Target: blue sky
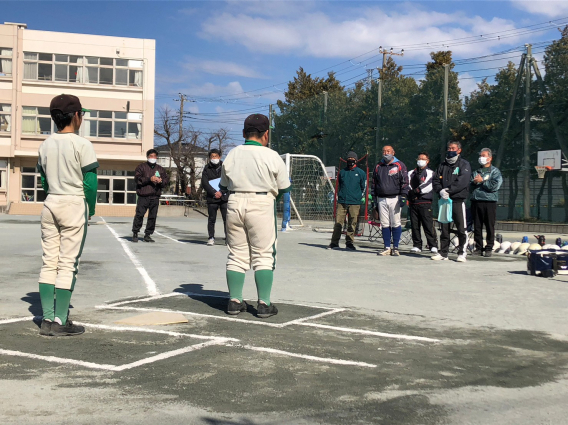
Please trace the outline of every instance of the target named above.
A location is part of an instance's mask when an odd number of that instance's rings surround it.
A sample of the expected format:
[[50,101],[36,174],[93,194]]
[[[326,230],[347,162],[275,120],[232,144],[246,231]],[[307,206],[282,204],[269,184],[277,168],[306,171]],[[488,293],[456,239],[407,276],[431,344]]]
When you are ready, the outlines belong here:
[[[366,53],[381,46],[399,51],[405,45],[405,56],[396,61],[409,67],[404,71],[418,78],[431,50],[441,50],[444,44],[453,51],[455,59],[473,58],[498,52],[528,43],[536,43],[558,38],[558,32],[553,25],[523,29],[528,26],[568,17],[568,1],[470,1],[380,2],[266,1],[260,2],[229,1],[187,2],[160,1],[84,2],[80,1],[2,2],[1,13],[2,21],[25,22],[31,29],[156,39],[156,106],[175,105],[172,100],[180,91],[194,101],[187,106],[191,112],[206,113],[196,127],[225,126],[238,135],[240,114],[222,116],[224,111],[268,112],[268,104],[277,102],[299,66],[318,76],[325,76],[328,70],[337,71],[339,79],[349,85],[362,78],[366,68],[378,66],[377,52]],[[506,64],[506,57],[493,57],[491,62],[475,62],[458,66],[462,94],[468,94],[483,76],[495,74],[495,68]],[[521,54],[516,52],[508,56],[517,63]],[[542,58],[542,48],[537,48],[535,57]],[[491,38],[488,33],[500,39],[480,42]]]

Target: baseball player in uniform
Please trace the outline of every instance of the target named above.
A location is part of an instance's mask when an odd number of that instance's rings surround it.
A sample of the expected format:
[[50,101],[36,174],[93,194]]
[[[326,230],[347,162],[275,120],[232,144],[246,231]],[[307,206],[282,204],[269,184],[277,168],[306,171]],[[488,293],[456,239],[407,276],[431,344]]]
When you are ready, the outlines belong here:
[[276,260],[277,229],[276,216],[276,198],[291,190],[291,186],[285,164],[277,152],[266,148],[268,141],[269,119],[261,114],[255,114],[245,118],[243,134],[246,143],[231,150],[224,161],[222,168],[220,186],[221,190],[229,192],[227,215],[227,242],[229,251],[226,274],[230,298],[227,310],[228,314],[235,315],[248,310],[242,294],[246,271],[253,267],[258,295],[257,315],[263,319],[279,313],[276,306],[270,302],[270,297]]
[[84,327],[73,324],[68,317],[71,296],[75,286],[79,263],[86,237],[88,220],[95,214],[97,187],[97,177],[96,170],[99,166],[92,143],[74,133],[79,130],[85,110],[76,96],[61,94],[52,99],[50,106],[51,116],[58,129],[57,133],[50,136],[39,147],[38,167],[41,177],[42,185],[47,195],[41,215],[41,242],[43,253],[43,264],[39,278],[39,289],[43,313],[40,334],[46,336],[69,336],[84,334]]

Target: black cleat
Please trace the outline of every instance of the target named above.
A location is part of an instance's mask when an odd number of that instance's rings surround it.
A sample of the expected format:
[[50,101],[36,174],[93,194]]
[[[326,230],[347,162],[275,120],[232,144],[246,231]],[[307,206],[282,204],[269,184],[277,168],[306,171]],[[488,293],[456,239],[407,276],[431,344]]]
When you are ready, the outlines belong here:
[[56,322],[51,323],[51,336],[74,336],[84,334],[85,330],[84,326],[74,325],[72,321],[68,319],[66,325],[60,325]]
[[334,243],[332,243],[326,248],[330,250],[331,250],[339,248],[339,245]]
[[353,244],[349,243],[350,244],[346,244],[346,249],[352,251],[356,251],[356,247]]
[[274,304],[269,305],[268,307],[267,305],[262,303],[258,303],[257,308],[257,316],[260,318],[268,318],[268,317],[276,315],[278,312],[278,310]]
[[143,241],[146,242],[153,242],[151,243],[156,242],[149,236],[151,235],[145,234]]
[[137,243],[139,239],[138,238],[138,233],[133,233],[132,242]]
[[241,303],[231,300],[230,299],[228,305],[227,310],[227,314],[232,315],[237,315],[242,312],[246,312],[247,310],[247,305],[245,301],[239,302]]
[[40,335],[45,336],[51,336],[53,335],[51,331],[52,323],[54,323],[50,321],[46,321],[45,319],[41,321]]

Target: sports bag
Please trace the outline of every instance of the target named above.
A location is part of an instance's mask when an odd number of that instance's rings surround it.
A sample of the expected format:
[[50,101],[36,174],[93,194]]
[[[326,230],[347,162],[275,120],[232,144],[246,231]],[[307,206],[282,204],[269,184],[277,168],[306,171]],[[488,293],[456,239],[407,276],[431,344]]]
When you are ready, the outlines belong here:
[[441,198],[438,203],[439,209],[438,222],[446,224],[452,222],[452,207],[453,203],[451,199],[445,199]]
[[527,254],[527,273],[531,275],[546,277],[553,277],[559,274],[568,274],[568,252],[561,250],[548,249],[546,250],[529,250]]

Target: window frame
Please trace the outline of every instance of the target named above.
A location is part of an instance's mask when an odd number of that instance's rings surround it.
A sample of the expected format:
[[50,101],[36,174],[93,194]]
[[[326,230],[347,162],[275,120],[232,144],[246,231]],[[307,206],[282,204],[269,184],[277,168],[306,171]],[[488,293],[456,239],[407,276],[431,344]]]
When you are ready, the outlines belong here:
[[[55,125],[50,115],[40,114],[39,112],[39,108],[45,108],[47,107],[33,106],[22,106],[22,130],[21,132],[22,136],[32,136],[36,135],[45,136],[49,136],[55,132]],[[25,117],[35,117],[34,133],[28,132],[24,132],[24,126],[23,122]],[[50,133],[43,133],[40,131],[39,118],[48,118],[50,121]],[[33,114],[25,112],[25,108],[36,108],[37,113]]]
[[[32,167],[22,167],[20,175],[20,194],[21,202],[26,203],[43,203],[47,195],[45,193],[41,184],[41,176],[39,172],[23,171],[27,168],[34,168]],[[35,188],[24,187],[24,176],[34,176]],[[28,192],[33,191],[33,199],[24,199],[24,191]],[[38,201],[38,194],[40,192],[44,194],[43,200]]]
[[[96,135],[91,135],[91,129],[89,125],[88,135],[87,132],[87,126],[83,125],[80,131],[80,136],[88,138],[96,138],[118,140],[142,140],[142,131],[143,117],[142,113],[134,113],[132,112],[128,113],[120,111],[92,110],[86,113],[83,119],[84,122],[88,121],[91,123],[96,123]],[[110,136],[100,136],[99,125],[100,122],[111,122],[111,127]],[[139,137],[129,137],[129,124],[140,124]],[[116,129],[116,123],[125,123],[126,128],[125,137],[117,137],[115,133]],[[100,112],[111,112],[111,118],[100,118]],[[122,113],[126,114],[126,119],[117,118],[117,115]],[[140,118],[129,117],[129,115],[136,115],[140,115]],[[96,113],[97,117],[91,117],[91,113]]]
[[[13,121],[13,113],[12,109],[13,109],[12,105],[8,103],[0,103],[0,134],[11,134]],[[9,116],[10,118],[9,123],[10,129],[8,130],[3,130],[2,127],[3,123],[1,117],[3,116]],[[6,106],[10,107],[10,112],[3,111],[1,107],[4,107],[2,106]]]
[[[13,68],[13,48],[11,48],[5,47],[7,48],[0,47],[0,61],[5,61],[9,60]],[[13,72],[11,72],[8,76],[5,72],[1,72],[6,75],[0,75],[0,78],[13,78]],[[9,50],[10,51],[10,55],[2,54],[2,51],[7,51]]]

